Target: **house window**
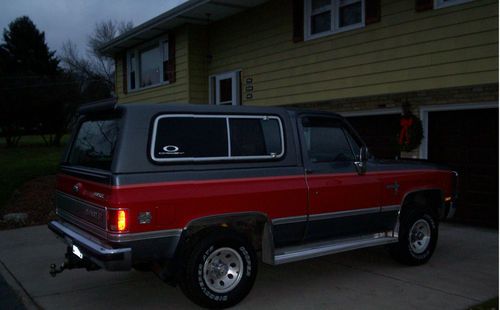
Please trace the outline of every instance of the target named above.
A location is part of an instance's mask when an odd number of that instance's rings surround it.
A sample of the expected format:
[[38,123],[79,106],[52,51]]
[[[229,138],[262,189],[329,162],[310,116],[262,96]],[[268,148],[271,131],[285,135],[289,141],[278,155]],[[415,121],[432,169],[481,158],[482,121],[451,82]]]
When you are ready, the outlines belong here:
[[159,49],[157,46],[154,46],[144,50],[140,51],[139,58],[140,60],[139,64],[140,68],[140,86],[141,88],[153,85],[159,84],[161,75],[160,71],[161,65]]
[[169,61],[173,61],[173,60],[170,54],[169,41],[163,39],[137,48],[128,52],[128,57],[129,61],[127,71],[128,69],[128,86],[129,90],[135,90],[154,86],[169,82],[169,72],[168,70],[170,65]]
[[465,3],[473,1],[474,0],[434,0],[434,8],[436,9],[443,8],[451,6]]
[[210,103],[218,105],[240,105],[241,103],[240,71],[234,71],[221,74],[210,76],[209,81]]
[[168,69],[169,61],[169,46],[168,41],[164,41],[161,43],[162,49],[162,59],[163,77],[163,81],[168,81],[168,73],[169,67]]
[[134,53],[130,53],[129,56],[129,89],[135,89],[136,87],[136,79],[135,81],[136,73],[136,62],[135,55]]
[[304,21],[305,37],[311,39],[334,33],[350,30],[362,27],[364,26],[365,14],[365,0],[305,0],[305,16]]

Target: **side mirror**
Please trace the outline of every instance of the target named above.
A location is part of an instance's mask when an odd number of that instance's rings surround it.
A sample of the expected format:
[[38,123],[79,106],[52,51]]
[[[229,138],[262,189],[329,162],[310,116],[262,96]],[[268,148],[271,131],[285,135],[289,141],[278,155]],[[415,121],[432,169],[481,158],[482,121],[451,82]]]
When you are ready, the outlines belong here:
[[362,175],[366,173],[366,165],[369,155],[368,148],[365,146],[364,146],[360,148],[360,152],[359,157],[354,163],[356,167],[357,171],[359,175]]

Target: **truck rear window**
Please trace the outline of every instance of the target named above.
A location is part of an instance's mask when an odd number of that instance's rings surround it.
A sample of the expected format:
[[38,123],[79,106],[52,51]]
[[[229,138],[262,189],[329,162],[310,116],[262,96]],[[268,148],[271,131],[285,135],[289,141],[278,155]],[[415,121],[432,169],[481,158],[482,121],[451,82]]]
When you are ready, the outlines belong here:
[[82,123],[74,139],[68,158],[68,163],[71,165],[81,166],[106,170],[110,170],[119,130],[118,121],[117,119],[110,119],[108,120],[87,120]]
[[241,159],[271,159],[281,157],[284,152],[283,131],[280,118],[273,116],[249,116],[227,115],[165,115],[157,117],[154,124],[151,151],[152,159],[159,162],[188,161],[236,160]]

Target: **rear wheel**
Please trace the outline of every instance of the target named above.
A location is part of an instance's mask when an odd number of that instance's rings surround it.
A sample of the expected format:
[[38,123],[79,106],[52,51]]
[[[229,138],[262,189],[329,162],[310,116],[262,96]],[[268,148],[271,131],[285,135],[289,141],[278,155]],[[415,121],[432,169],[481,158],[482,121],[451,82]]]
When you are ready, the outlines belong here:
[[257,269],[257,261],[254,249],[245,239],[232,232],[216,232],[200,239],[184,251],[183,258],[184,267],[180,274],[179,283],[182,290],[186,296],[198,305],[209,308],[224,308],[232,306],[241,301],[250,291],[255,280]]
[[438,227],[437,220],[433,213],[427,209],[422,210],[414,208],[407,213],[403,215],[400,221],[399,241],[391,247],[391,253],[396,260],[408,265],[420,265],[426,263],[432,256],[436,246],[438,237]]

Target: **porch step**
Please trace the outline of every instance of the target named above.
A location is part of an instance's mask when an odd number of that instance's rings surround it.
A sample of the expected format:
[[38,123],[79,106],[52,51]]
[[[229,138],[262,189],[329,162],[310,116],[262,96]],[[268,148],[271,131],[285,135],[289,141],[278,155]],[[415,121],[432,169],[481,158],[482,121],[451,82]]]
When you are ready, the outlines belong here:
[[381,233],[341,239],[334,239],[311,243],[303,244],[296,246],[292,246],[275,249],[274,264],[277,265],[297,261],[313,258],[321,256],[369,247],[383,245],[397,242],[398,238],[392,236],[392,233]]

